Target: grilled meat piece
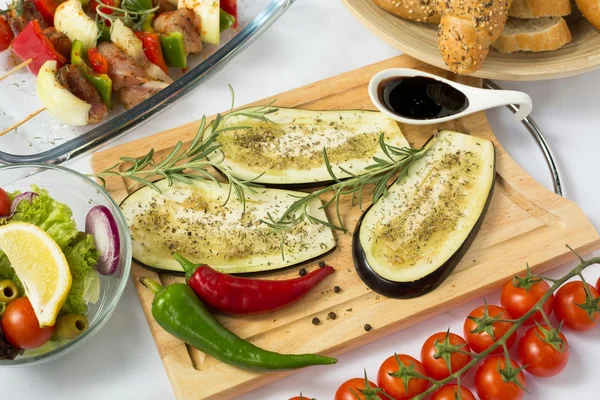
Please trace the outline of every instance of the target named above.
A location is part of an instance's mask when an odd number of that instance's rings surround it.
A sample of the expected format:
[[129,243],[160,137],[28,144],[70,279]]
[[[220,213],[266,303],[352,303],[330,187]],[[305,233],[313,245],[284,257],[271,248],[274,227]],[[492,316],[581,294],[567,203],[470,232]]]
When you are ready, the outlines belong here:
[[138,86],[146,82],[150,81],[142,67],[138,65],[135,61],[119,49],[114,44],[107,42],[103,42],[98,45],[98,51],[107,59],[109,67],[108,74],[112,81],[113,85],[113,90],[118,91],[125,87]]
[[198,16],[192,10],[185,8],[180,8],[178,10],[161,14],[157,17],[154,23],[154,29],[164,34],[169,34],[175,32],[180,32],[183,34],[184,44],[186,54],[198,53],[202,50],[201,31],[201,22]]
[[15,37],[24,29],[27,24],[33,20],[38,20],[39,23],[42,29],[47,28],[48,25],[34,5],[32,1],[28,0],[22,0],[22,10],[19,14],[19,9],[12,8],[9,12],[5,14],[6,19],[13,32]]
[[139,86],[126,87],[121,89],[118,93],[119,99],[120,101],[126,109],[132,108],[167,87],[169,84],[164,82],[154,81],[150,81]]
[[86,79],[77,67],[71,64],[68,64],[58,70],[57,75],[57,80],[74,95],[92,106],[88,114],[88,121],[91,123],[96,123],[102,120],[108,116],[108,110],[96,88],[89,82]]
[[71,51],[72,43],[68,36],[62,32],[57,31],[54,27],[49,27],[44,29],[42,33],[51,41],[56,51],[62,55],[68,60],[71,58]]

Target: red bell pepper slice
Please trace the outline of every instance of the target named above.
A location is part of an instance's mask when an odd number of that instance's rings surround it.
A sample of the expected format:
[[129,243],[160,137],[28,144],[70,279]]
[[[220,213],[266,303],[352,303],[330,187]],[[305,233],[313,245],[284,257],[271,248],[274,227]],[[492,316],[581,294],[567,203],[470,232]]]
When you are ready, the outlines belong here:
[[235,22],[233,26],[235,29],[238,25],[237,3],[237,0],[221,0],[220,3],[220,7],[221,9],[234,17],[235,17]]
[[14,53],[24,61],[31,59],[33,61],[28,65],[28,69],[36,76],[43,65],[46,61],[53,60],[57,61],[57,68],[61,67],[69,61],[64,56],[57,52],[52,43],[42,32],[42,28],[37,20],[33,20],[27,24],[20,34],[16,37],[12,43],[12,49]]
[[135,33],[138,38],[142,41],[143,47],[144,52],[149,61],[158,66],[166,73],[168,73],[168,68],[164,58],[160,41],[158,34],[154,33],[149,33],[136,31]]
[[14,37],[13,33],[8,22],[4,18],[0,16],[0,52],[5,50],[9,48]]
[[108,60],[99,52],[97,48],[89,48],[88,51],[88,58],[93,70],[100,74],[108,74],[109,67],[108,66]]
[[37,9],[49,26],[54,26],[54,17],[56,10],[58,6],[53,0],[33,0],[33,3],[36,9]]

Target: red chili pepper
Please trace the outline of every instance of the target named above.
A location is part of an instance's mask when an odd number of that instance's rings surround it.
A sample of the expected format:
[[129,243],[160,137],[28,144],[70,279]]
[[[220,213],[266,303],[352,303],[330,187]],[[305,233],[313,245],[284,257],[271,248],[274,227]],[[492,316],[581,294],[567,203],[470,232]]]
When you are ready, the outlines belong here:
[[9,48],[14,37],[11,29],[9,24],[4,18],[0,16],[0,52],[5,50]]
[[221,273],[205,265],[197,266],[175,252],[174,257],[182,266],[186,274],[186,279],[188,284],[203,302],[222,312],[239,315],[254,314],[268,312],[280,309],[299,300],[328,276],[336,271],[328,265],[298,278],[287,280],[264,280],[236,277]]
[[142,41],[143,47],[144,52],[149,61],[158,66],[166,73],[168,73],[168,68],[164,58],[160,41],[159,37],[157,33],[151,33],[135,31],[135,35]]
[[88,51],[88,58],[93,70],[100,74],[108,74],[109,67],[108,66],[108,60],[99,52],[97,48],[89,48]]
[[46,61],[51,60],[57,61],[57,68],[62,67],[68,60],[64,56],[57,52],[52,43],[42,32],[42,28],[37,20],[33,20],[27,24],[20,34],[16,37],[12,43],[12,51],[24,61],[32,59],[32,62],[28,65],[28,69],[34,74],[37,75],[42,66]]
[[237,0],[221,0],[220,4],[220,8],[224,11],[231,15],[235,17],[235,22],[233,26],[235,29],[238,25],[237,4]]
[[53,0],[33,0],[33,3],[36,9],[37,9],[49,26],[54,26],[54,17],[56,10],[58,6]]

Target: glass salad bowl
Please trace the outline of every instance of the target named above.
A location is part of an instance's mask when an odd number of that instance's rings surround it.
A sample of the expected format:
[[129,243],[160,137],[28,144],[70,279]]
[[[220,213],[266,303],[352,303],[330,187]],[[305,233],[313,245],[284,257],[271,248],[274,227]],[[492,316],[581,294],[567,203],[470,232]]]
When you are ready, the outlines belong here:
[[31,191],[31,185],[47,190],[52,198],[69,206],[73,213],[73,217],[80,231],[85,229],[86,216],[91,208],[98,205],[106,206],[115,218],[120,239],[120,260],[116,272],[110,276],[100,275],[100,295],[98,301],[94,304],[88,303],[87,317],[89,325],[88,329],[71,341],[61,343],[55,347],[27,350],[14,360],[0,360],[0,366],[28,365],[54,359],[79,347],[97,333],[107,321],[115,309],[123,293],[130,273],[131,263],[131,243],[127,226],[125,219],[119,207],[104,189],[91,179],[79,173],[60,166],[27,164],[18,166],[16,165],[0,166],[0,187],[7,192],[20,191]]

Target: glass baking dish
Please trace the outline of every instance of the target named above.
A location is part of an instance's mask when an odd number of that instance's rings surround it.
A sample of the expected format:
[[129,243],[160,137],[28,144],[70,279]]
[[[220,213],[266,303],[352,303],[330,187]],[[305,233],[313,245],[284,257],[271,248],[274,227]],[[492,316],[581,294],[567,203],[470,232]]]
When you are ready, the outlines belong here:
[[[47,163],[58,164],[86,153],[126,133],[139,124],[145,122],[167,108],[195,88],[208,77],[223,66],[249,45],[276,21],[295,0],[238,0],[238,13],[239,27],[222,33],[220,46],[206,45],[200,55],[190,56],[188,61],[190,65],[186,74],[171,68],[170,76],[177,79],[170,85],[149,99],[129,110],[125,110],[119,106],[114,108],[107,119],[99,124],[82,127],[71,127],[57,122],[47,113],[43,112],[20,127],[0,138],[0,163]],[[36,94],[36,78],[25,69],[11,75],[0,83],[0,131],[22,120],[32,113],[42,108]],[[0,53],[0,76],[20,62],[9,50]]]

